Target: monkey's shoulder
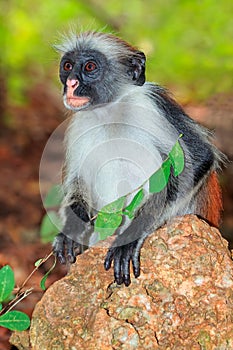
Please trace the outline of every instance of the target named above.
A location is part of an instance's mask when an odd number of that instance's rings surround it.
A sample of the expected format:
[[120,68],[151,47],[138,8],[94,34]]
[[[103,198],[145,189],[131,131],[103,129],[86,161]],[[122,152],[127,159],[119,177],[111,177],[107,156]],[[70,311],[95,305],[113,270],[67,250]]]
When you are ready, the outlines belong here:
[[183,108],[176,100],[171,91],[164,87],[158,84],[150,82],[146,82],[145,85],[145,91],[148,97],[152,100],[160,107],[162,111],[172,115],[177,114],[181,114],[185,116],[186,117],[191,119],[185,112]]

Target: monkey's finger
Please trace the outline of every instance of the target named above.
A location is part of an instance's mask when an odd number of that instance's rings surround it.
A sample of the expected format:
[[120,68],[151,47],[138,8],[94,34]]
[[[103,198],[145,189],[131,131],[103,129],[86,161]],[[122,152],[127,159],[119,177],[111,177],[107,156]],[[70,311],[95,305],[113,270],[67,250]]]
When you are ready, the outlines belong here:
[[122,271],[121,266],[121,255],[120,250],[118,254],[115,258],[114,261],[114,277],[117,284],[120,285],[123,283]]
[[123,281],[125,285],[125,286],[129,286],[131,282],[130,277],[130,256],[128,252],[127,251],[127,255],[122,259],[122,269]]
[[114,274],[115,282],[120,285],[123,283],[121,264],[121,251],[119,248],[113,247],[111,248],[110,248],[105,259],[104,266],[106,270],[109,270],[112,264],[113,259],[114,261]]
[[136,278],[139,277],[140,273],[140,252],[136,250],[137,251],[134,251],[132,258],[133,271],[134,275]]
[[84,251],[81,244],[73,242],[73,248],[74,254],[75,256],[80,255]]
[[116,248],[110,248],[107,253],[105,260],[104,265],[105,270],[109,270],[111,266],[113,260],[114,254],[114,249]]
[[76,261],[76,257],[74,251],[74,241],[71,239],[67,237],[66,240],[66,251],[67,261],[70,263],[74,263]]
[[66,260],[64,252],[65,241],[65,237],[63,233],[59,233],[56,237],[53,246],[53,251],[55,255],[58,259],[61,264],[65,264],[66,262]]

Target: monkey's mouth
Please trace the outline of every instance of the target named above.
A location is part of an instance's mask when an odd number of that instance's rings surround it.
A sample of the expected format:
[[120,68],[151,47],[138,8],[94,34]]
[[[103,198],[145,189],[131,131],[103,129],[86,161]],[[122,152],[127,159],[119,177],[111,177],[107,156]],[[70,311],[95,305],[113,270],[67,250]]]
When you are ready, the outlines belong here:
[[66,100],[65,98],[67,104],[71,107],[76,108],[84,107],[86,105],[90,102],[90,98],[88,97],[71,96],[66,96]]

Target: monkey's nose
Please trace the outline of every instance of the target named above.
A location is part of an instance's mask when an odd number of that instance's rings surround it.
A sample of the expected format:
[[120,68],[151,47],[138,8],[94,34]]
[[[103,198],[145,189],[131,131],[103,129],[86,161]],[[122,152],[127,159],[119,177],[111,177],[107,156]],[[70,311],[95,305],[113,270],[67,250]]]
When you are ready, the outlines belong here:
[[67,87],[74,89],[78,87],[79,85],[79,81],[76,79],[67,79],[66,86],[67,84]]

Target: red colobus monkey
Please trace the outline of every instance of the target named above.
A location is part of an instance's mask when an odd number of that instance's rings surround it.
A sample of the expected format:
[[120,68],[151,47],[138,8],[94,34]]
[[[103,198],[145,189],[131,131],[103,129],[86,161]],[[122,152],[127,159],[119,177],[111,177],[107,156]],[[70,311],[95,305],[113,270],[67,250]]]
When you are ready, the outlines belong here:
[[[156,84],[145,82],[145,54],[124,41],[112,35],[94,32],[87,32],[77,36],[73,34],[62,44],[57,47],[62,54],[60,65],[60,79],[63,85],[63,96],[65,106],[74,112],[66,134],[66,152],[64,186],[64,202],[62,208],[64,223],[63,231],[56,236],[53,246],[54,252],[62,263],[68,262],[73,263],[77,254],[81,253],[86,246],[95,244],[96,236],[92,219],[103,206],[128,193],[127,201],[132,200],[133,190],[144,184],[145,197],[132,221],[125,219],[116,233],[116,239],[109,249],[104,264],[107,271],[113,262],[115,281],[120,284],[130,285],[130,263],[132,263],[134,275],[138,277],[140,273],[140,249],[146,237],[174,216],[192,213],[200,216],[215,226],[219,225],[221,206],[221,194],[216,173],[222,160],[222,155],[210,142],[210,134],[186,115],[182,108],[171,98],[165,89]],[[178,138],[182,134],[181,145],[184,152],[185,164],[183,172],[176,178],[172,172],[167,186],[161,192],[152,194],[148,190],[148,185],[145,181],[159,168]]]

